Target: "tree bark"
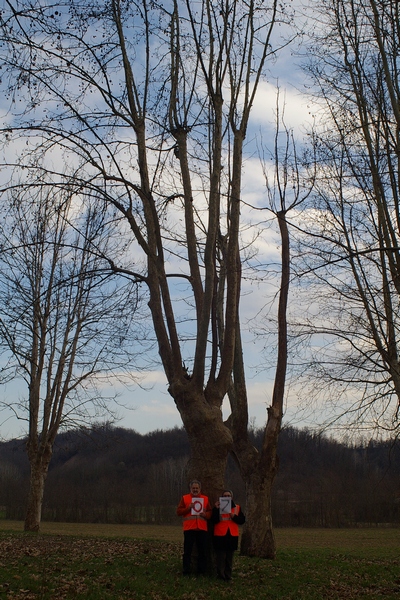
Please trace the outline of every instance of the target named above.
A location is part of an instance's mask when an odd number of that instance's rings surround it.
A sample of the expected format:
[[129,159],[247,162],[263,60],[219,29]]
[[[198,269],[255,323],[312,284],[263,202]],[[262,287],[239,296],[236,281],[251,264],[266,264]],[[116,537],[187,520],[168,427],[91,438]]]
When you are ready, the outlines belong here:
[[274,476],[271,474],[270,469],[266,468],[264,473],[259,472],[264,470],[258,464],[257,473],[247,482],[246,491],[246,521],[241,538],[241,554],[248,556],[256,556],[261,558],[274,559],[276,555],[276,545],[272,522],[271,509],[271,493]]
[[27,507],[24,527],[24,531],[29,532],[38,532],[40,528],[44,488],[51,456],[51,451],[46,453],[46,455],[41,454],[30,457],[30,482]]
[[214,405],[206,401],[204,394],[198,390],[191,387],[191,381],[179,391],[175,386],[170,386],[170,392],[174,399],[181,416],[185,429],[187,433],[191,451],[189,462],[187,466],[187,473],[188,481],[192,479],[200,479],[202,484],[202,490],[210,499],[212,503],[216,501],[225,486],[225,475],[227,459],[232,447],[232,435],[229,429],[223,422],[221,410],[218,405]]

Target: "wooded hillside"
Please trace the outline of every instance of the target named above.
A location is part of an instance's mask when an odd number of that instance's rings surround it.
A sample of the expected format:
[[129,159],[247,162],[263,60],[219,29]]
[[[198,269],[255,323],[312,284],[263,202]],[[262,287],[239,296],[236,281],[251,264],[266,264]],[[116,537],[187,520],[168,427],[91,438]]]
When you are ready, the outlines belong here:
[[[49,472],[43,507],[44,520],[83,522],[117,522],[121,523],[144,522],[179,523],[174,511],[180,497],[187,489],[186,467],[189,451],[189,447],[185,431],[179,428],[142,435],[132,430],[105,425],[65,432],[58,436]],[[273,491],[273,513],[275,526],[309,526],[336,527],[391,523],[400,523],[400,443],[396,441],[377,442],[371,441],[354,445],[350,445],[289,427],[282,430],[279,446],[280,468]],[[23,520],[28,486],[29,471],[24,440],[12,440],[0,444],[0,507],[4,518]],[[237,502],[244,504],[244,487],[234,463],[230,460],[226,476],[226,485],[233,489]],[[256,446],[262,433],[254,431]]]

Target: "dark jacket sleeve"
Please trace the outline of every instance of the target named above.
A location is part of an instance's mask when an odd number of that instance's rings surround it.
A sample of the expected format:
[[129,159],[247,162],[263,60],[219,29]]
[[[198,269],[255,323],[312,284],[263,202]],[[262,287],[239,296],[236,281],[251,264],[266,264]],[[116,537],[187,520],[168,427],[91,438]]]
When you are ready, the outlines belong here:
[[239,525],[241,525],[245,523],[245,516],[241,509],[240,509],[238,515],[234,515],[232,516],[232,520]]

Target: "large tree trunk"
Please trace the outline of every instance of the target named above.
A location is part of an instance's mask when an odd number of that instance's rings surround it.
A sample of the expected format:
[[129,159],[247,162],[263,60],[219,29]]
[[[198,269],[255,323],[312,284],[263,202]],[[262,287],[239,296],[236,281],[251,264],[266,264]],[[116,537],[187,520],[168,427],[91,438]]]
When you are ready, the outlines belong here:
[[216,501],[225,487],[225,475],[227,460],[232,444],[232,439],[229,430],[223,425],[222,420],[218,421],[206,421],[195,431],[187,431],[191,450],[187,471],[189,479],[197,478],[201,480],[203,492],[208,495],[212,504]]
[[178,390],[171,385],[170,392],[173,396],[181,416],[189,441],[191,453],[187,469],[188,480],[193,479],[200,479],[203,492],[208,495],[212,504],[216,501],[225,486],[225,475],[227,459],[232,447],[232,434],[228,427],[224,424],[221,410],[216,399],[215,405],[206,401],[204,394],[189,385],[184,390]]
[[[227,459],[232,447],[232,435],[230,430],[223,422],[222,414],[217,396],[213,403],[207,402],[204,394],[190,381],[183,385],[171,385],[169,390],[174,399],[181,416],[188,437],[190,448],[190,457],[186,472],[188,485],[191,479],[200,479],[203,494],[208,496],[212,507],[225,488],[225,476]],[[214,574],[213,566],[212,523],[208,521],[209,534],[207,548],[207,572],[210,577]],[[195,549],[191,559],[195,560],[197,550]]]

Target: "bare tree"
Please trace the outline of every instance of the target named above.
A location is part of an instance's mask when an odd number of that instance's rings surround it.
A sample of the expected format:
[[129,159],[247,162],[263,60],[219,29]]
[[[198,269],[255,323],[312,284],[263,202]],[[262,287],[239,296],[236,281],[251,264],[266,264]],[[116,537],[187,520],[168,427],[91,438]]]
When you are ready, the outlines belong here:
[[348,427],[349,421],[360,426],[399,429],[400,370],[399,361],[400,224],[399,185],[400,99],[398,54],[400,48],[399,19],[399,2],[372,0],[368,2],[329,0],[315,8],[315,27],[310,44],[313,57],[306,67],[315,84],[315,100],[319,105],[319,125],[314,144],[317,153],[318,175],[308,232],[311,236],[302,250],[307,262],[304,278],[310,276],[308,284],[317,290],[321,311],[319,317],[303,323],[306,332],[319,337],[312,363],[312,371],[319,379],[318,394],[330,397],[334,404],[333,411],[335,418],[345,417],[344,426]]
[[[197,3],[175,0],[166,6],[144,0],[136,2],[80,2],[68,0],[62,8],[8,1],[2,19],[3,60],[13,102],[23,101],[23,113],[5,128],[9,139],[30,136],[35,152],[48,153],[56,144],[67,163],[84,165],[73,170],[73,181],[103,197],[130,225],[142,263],[140,274],[148,287],[150,309],[161,359],[172,396],[183,421],[191,446],[190,473],[202,478],[204,488],[213,499],[223,488],[227,455],[247,424],[247,405],[235,406],[235,424],[243,423],[235,434],[222,418],[222,402],[230,388],[234,361],[243,370],[240,344],[239,307],[241,283],[241,195],[244,145],[254,98],[268,61],[275,53],[272,36],[278,16],[278,3],[274,0],[267,4],[261,0],[213,2],[206,0]],[[272,535],[253,545],[252,552],[263,556],[274,555]],[[257,528],[265,515],[250,517],[248,531]],[[125,264],[113,264],[116,274],[131,271]],[[248,477],[248,485],[256,492],[259,481]],[[31,161],[28,152],[21,162]],[[279,222],[284,226],[284,212]]]
[[4,363],[0,373],[3,381],[14,380],[26,382],[26,394],[19,388],[19,398],[10,404],[17,417],[27,422],[27,450],[31,474],[25,525],[27,531],[39,531],[44,487],[55,439],[60,428],[109,414],[106,395],[100,390],[112,373],[128,376],[128,368],[132,368],[133,354],[129,330],[138,300],[133,281],[117,286],[109,274],[109,266],[101,254],[111,251],[110,228],[107,213],[95,199],[91,207],[76,194],[58,190],[53,186],[31,185],[11,189],[7,197],[3,193],[0,266],[0,342]]
[[[255,556],[260,554],[259,548],[264,548],[264,557],[275,558],[275,547],[271,510],[272,487],[278,468],[278,460],[277,449],[283,414],[288,357],[288,333],[287,310],[289,294],[291,263],[289,226],[288,215],[298,209],[305,202],[312,190],[314,174],[307,175],[301,170],[292,131],[285,125],[284,110],[280,106],[280,99],[278,93],[277,100],[275,137],[269,162],[264,159],[263,166],[269,204],[261,209],[273,214],[278,225],[281,244],[280,282],[277,297],[277,353],[274,385],[271,403],[267,410],[267,422],[263,433],[261,447],[258,451],[250,441],[248,423],[247,396],[240,331],[238,326],[235,350],[236,354],[233,371],[233,380],[229,394],[232,410],[231,421],[234,440],[234,455],[238,461],[243,478],[246,484],[246,502],[247,520],[252,526],[245,526],[241,543],[241,552],[246,555]],[[258,518],[260,514],[265,515],[263,521]],[[268,164],[272,160],[272,167]]]

